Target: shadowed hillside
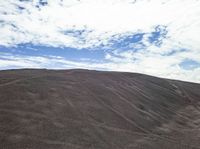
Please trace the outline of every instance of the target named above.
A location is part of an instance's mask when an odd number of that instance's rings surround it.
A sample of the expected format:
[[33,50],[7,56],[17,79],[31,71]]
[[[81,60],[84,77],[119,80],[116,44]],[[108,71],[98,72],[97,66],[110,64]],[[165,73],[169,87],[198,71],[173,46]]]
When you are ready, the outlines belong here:
[[170,149],[192,149],[200,148],[200,85],[192,83],[163,79],[145,75],[133,73],[111,72],[104,72],[84,70],[31,70],[16,70],[0,71],[0,148],[3,149]]

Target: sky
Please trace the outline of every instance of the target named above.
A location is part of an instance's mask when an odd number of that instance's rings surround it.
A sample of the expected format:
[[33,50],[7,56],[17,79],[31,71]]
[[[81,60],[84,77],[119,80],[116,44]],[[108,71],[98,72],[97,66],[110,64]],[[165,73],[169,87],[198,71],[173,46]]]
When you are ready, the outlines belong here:
[[160,77],[200,83],[200,0],[0,0],[0,70],[26,68],[68,69],[73,69],[78,68],[99,70],[112,71],[136,72]]

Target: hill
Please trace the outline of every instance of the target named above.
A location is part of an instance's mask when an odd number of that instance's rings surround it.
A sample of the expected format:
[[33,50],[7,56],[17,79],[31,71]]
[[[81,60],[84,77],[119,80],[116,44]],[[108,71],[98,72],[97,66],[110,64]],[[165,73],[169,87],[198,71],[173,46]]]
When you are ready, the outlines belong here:
[[93,71],[89,70],[51,70],[24,69],[20,70],[12,70],[0,71],[0,148],[5,149],[169,149],[191,149],[200,148],[200,84],[191,83],[154,77],[146,75],[134,73]]

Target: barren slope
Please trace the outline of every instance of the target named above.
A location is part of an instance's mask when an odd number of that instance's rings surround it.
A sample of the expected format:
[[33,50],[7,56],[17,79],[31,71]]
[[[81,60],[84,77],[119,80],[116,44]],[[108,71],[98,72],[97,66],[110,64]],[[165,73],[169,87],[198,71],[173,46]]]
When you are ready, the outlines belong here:
[[60,71],[46,70],[30,70],[20,70],[0,71],[0,148],[5,149],[166,149],[187,149],[200,147],[200,85],[192,83],[163,79],[140,74],[131,73],[109,72],[103,72],[83,70],[65,70]]

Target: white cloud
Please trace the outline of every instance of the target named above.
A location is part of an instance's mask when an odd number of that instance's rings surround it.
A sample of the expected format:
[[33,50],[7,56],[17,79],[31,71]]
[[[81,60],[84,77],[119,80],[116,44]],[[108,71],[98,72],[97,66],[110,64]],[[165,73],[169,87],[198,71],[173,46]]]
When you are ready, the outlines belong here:
[[[34,0],[29,2],[12,0],[2,1],[0,4],[0,20],[4,22],[0,29],[1,34],[0,37],[0,44],[8,46],[15,44],[26,42],[30,42],[54,46],[85,47],[92,47],[100,44],[98,42],[106,42],[112,35],[123,34],[129,32],[150,32],[158,25],[166,25],[168,28],[168,32],[169,40],[167,40],[167,44],[182,44],[190,48],[198,49],[200,41],[200,1],[198,0],[138,0],[134,3],[134,1],[126,0],[72,0],[68,1],[66,0],[62,1],[58,0],[48,0],[48,5],[36,7],[40,1]],[[86,30],[84,35],[82,35],[86,42],[80,43],[80,38],[69,35],[64,35],[62,31],[71,30],[82,30],[82,29]],[[26,8],[20,11],[19,7]],[[16,25],[16,29],[11,25],[12,24]],[[3,13],[7,13],[7,15],[3,15]]]
[[179,64],[183,61],[189,57],[189,58],[194,60],[200,64],[200,60],[199,53],[195,55],[195,54],[188,51],[173,54],[173,55],[169,56],[161,55],[158,53],[150,53],[145,51],[133,52],[132,50],[124,51],[119,51],[115,50],[114,52],[106,54],[105,57],[109,62],[110,63],[106,65],[112,70],[118,71],[122,71],[137,72],[165,78],[182,80],[200,83],[200,67],[198,67],[194,69],[188,70],[181,68]]

